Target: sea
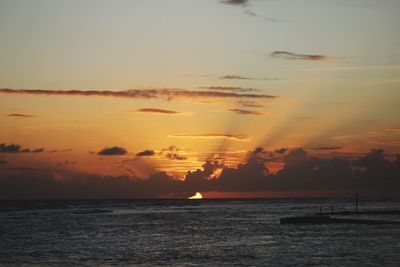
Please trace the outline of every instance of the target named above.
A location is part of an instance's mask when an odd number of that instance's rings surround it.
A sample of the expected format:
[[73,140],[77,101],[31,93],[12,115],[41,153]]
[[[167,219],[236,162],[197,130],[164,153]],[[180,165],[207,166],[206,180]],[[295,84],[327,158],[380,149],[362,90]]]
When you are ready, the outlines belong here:
[[[355,209],[354,198],[316,198],[276,199],[216,199],[182,200],[0,200],[0,266],[400,266],[400,224],[373,225],[347,224],[311,225],[280,225],[280,218],[318,213],[320,209],[324,212],[335,211],[351,211]],[[400,210],[400,199],[359,198],[359,210]],[[400,221],[399,215],[363,215],[379,219]]]

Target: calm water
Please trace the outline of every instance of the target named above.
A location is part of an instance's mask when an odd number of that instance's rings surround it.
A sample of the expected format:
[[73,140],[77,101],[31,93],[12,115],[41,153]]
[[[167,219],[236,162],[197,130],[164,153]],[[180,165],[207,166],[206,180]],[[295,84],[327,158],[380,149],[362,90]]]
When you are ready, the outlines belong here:
[[[318,212],[320,204],[328,211],[328,206],[334,205],[336,210],[353,209],[352,199],[249,199],[243,200],[99,200],[65,201],[0,201],[0,265],[91,265],[144,265],[148,266],[161,265],[185,266],[192,265],[207,265],[292,266],[400,266],[400,225],[279,225],[280,216],[299,215]],[[400,199],[363,199],[359,209],[400,209]],[[400,220],[395,215],[389,219]]]

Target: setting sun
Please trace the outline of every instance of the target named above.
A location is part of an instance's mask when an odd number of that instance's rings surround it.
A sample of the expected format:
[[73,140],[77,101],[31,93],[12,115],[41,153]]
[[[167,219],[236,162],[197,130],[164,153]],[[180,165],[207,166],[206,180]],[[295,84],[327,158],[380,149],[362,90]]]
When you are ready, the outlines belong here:
[[188,198],[189,199],[202,199],[203,198],[201,193],[197,192],[196,193],[196,194]]

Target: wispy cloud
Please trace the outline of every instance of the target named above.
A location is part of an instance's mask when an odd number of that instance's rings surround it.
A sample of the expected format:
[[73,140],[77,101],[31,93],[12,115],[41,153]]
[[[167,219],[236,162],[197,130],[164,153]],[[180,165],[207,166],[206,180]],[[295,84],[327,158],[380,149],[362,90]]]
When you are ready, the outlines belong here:
[[314,147],[308,148],[312,150],[326,151],[335,150],[339,150],[343,148],[342,146],[328,145],[324,146]]
[[5,116],[9,117],[22,118],[33,118],[37,116],[27,114],[13,113],[12,114],[8,114]]
[[270,54],[272,57],[285,59],[292,60],[297,60],[316,61],[321,61],[326,60],[329,58],[327,56],[318,54],[301,54],[292,52],[282,51],[275,51]]
[[247,141],[249,140],[249,136],[242,134],[223,134],[215,133],[212,133],[208,134],[185,134],[173,135],[169,135],[168,137],[179,138],[183,138],[202,139],[226,139],[238,141]]
[[220,79],[236,80],[255,80],[255,78],[249,77],[238,75],[223,75],[225,76],[221,76]]
[[229,86],[205,86],[203,87],[198,87],[202,89],[203,89],[219,91],[223,91],[240,92],[255,92],[260,91],[260,89],[252,88],[235,87]]
[[374,144],[384,145],[393,146],[400,146],[400,141],[394,140],[374,140],[376,141],[371,141],[367,143]]
[[154,108],[142,108],[137,110],[134,112],[145,113],[157,114],[166,115],[176,115],[181,113],[182,112],[172,111],[174,110],[169,110]]
[[400,133],[400,128],[386,128],[385,131],[397,133]]
[[253,17],[257,17],[262,19],[268,22],[280,22],[280,20],[275,18],[264,16],[257,13],[251,10],[245,10],[245,14],[246,14]]
[[[220,2],[223,4],[229,5],[242,7],[244,8],[249,6],[249,0],[221,0]],[[245,14],[249,16],[254,17],[260,18],[268,22],[279,22],[280,20],[273,18],[261,15],[257,13],[252,10],[248,9],[246,9],[245,12]]]
[[240,100],[242,101],[237,101],[236,103],[244,107],[264,107],[268,104],[266,103],[261,103],[253,101],[246,101]]
[[32,89],[10,89],[4,88],[0,89],[0,93],[7,94],[26,94],[31,95],[64,96],[98,96],[107,97],[153,99],[161,99],[172,100],[176,98],[194,98],[198,97],[207,98],[249,98],[270,99],[277,98],[277,96],[262,94],[249,94],[251,93],[241,94],[233,92],[209,91],[189,90],[173,88],[142,89],[135,89],[120,91],[106,91],[92,90],[88,91],[82,90],[54,90]]
[[256,111],[247,110],[241,109],[229,109],[228,111],[234,112],[234,113],[242,115],[263,115],[264,113]]

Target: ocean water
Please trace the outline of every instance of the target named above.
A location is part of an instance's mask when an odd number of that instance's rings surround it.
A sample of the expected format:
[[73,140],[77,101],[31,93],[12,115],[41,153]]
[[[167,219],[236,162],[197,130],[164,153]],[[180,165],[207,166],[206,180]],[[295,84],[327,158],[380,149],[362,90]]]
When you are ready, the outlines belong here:
[[[0,265],[5,266],[38,265],[67,266],[85,265],[90,266],[155,266],[159,265],[178,266],[374,266],[400,266],[400,225],[356,225],[350,224],[328,225],[280,225],[279,221],[280,217],[310,214],[318,212],[320,206],[327,212],[333,204],[336,210],[354,210],[353,199],[347,199],[204,199],[202,200],[66,200],[0,201]],[[360,199],[359,210],[400,209],[400,199]],[[382,215],[385,219],[400,220],[399,215]]]

